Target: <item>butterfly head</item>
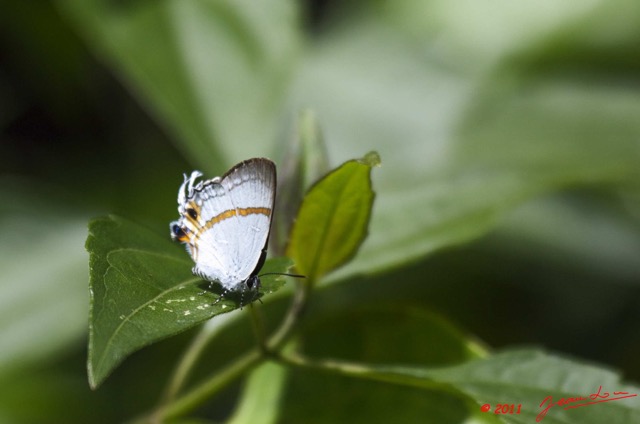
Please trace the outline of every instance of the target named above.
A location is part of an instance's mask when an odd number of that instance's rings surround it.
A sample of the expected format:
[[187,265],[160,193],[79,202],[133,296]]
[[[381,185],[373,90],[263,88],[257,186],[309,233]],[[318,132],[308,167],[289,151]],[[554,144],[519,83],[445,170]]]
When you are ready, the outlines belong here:
[[186,212],[186,206],[189,199],[193,198],[196,189],[200,188],[203,182],[198,182],[196,185],[196,179],[203,175],[201,172],[196,170],[195,172],[194,170],[188,178],[186,174],[183,174],[184,180],[178,192],[178,196],[177,200],[178,204],[178,212],[183,216]]

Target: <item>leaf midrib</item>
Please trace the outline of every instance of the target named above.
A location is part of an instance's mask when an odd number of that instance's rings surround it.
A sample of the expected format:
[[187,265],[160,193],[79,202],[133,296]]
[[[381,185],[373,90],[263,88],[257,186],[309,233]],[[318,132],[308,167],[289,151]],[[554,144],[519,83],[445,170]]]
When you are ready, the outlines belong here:
[[[161,292],[159,294],[148,301],[143,303],[134,309],[122,319],[120,323],[113,332],[111,336],[108,338],[99,361],[94,368],[94,375],[97,370],[102,369],[105,360],[109,357],[108,353],[112,350],[115,340],[125,324],[129,322],[132,318],[135,315],[141,310],[159,299],[179,287],[197,282],[202,279],[197,277],[193,277]],[[113,250],[107,254],[107,256],[111,253],[121,251],[134,251],[166,258],[174,261],[187,262],[182,259],[177,258],[164,254],[160,254],[144,250],[127,248]],[[126,278],[126,275],[116,266],[110,264],[102,277],[104,282],[104,277],[112,268],[118,272],[121,275]]]

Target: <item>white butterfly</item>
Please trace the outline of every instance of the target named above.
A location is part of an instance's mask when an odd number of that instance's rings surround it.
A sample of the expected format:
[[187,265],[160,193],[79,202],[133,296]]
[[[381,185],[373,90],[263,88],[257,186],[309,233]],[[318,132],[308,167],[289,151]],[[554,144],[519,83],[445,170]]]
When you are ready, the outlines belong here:
[[221,177],[216,177],[210,180],[195,182],[203,173],[194,170],[189,177],[185,176],[178,194],[178,209],[180,218],[170,224],[172,239],[184,243],[195,264],[191,272],[210,282],[219,282],[226,291],[243,291],[247,289],[258,288],[260,284],[258,274],[264,263],[275,201],[276,183],[276,170],[274,162],[264,158],[255,158],[241,162],[233,167]]

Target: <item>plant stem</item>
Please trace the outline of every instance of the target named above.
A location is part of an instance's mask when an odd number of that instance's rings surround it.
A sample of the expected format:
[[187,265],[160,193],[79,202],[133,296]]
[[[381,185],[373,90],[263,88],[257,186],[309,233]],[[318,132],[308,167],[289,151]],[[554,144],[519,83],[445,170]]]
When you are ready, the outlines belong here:
[[309,295],[313,286],[314,281],[308,280],[307,281],[298,283],[292,302],[287,313],[280,326],[270,338],[266,344],[267,349],[272,352],[276,352],[279,351],[293,333],[294,329],[306,307]]
[[218,330],[225,327],[230,321],[236,318],[236,314],[225,314],[219,316],[216,321],[205,324],[186,350],[174,371],[168,385],[162,398],[161,406],[172,402],[183,386],[190,372],[203,352],[210,340],[218,334]]
[[311,359],[297,353],[290,353],[277,355],[275,359],[284,364],[307,368],[334,373],[355,378],[394,384],[408,387],[429,388],[436,388],[449,391],[455,394],[459,394],[456,390],[451,388],[445,384],[420,376],[420,369],[414,370],[405,367],[383,366],[385,367],[366,365],[341,360],[327,359],[317,360]]
[[316,360],[304,356],[297,353],[288,353],[276,356],[276,360],[282,363],[295,366],[335,372],[339,374],[362,378],[368,376],[372,373],[376,373],[376,369],[359,364],[337,360],[330,359]]

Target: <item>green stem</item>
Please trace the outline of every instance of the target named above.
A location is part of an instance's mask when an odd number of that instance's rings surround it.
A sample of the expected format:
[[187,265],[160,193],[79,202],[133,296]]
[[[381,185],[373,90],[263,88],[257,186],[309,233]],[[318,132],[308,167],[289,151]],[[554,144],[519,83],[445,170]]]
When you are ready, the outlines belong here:
[[395,384],[409,387],[430,388],[441,388],[446,385],[426,378],[412,375],[410,370],[404,367],[384,366],[386,367],[374,366],[370,366],[346,361],[330,359],[315,360],[306,357],[297,353],[288,353],[277,356],[275,359],[282,363],[300,367],[309,368],[356,378]]
[[379,372],[374,368],[351,362],[338,360],[329,359],[315,360],[299,354],[290,352],[291,353],[277,355],[276,360],[282,363],[295,366],[333,372],[344,375],[361,378],[369,378],[374,374],[379,374]]
[[303,282],[298,282],[297,289],[294,294],[292,302],[287,313],[280,326],[270,338],[266,344],[267,349],[272,352],[278,352],[291,336],[295,327],[303,313],[306,307],[310,293],[315,281],[307,280]]
[[193,340],[183,355],[178,365],[175,369],[169,383],[166,388],[160,406],[171,403],[182,388],[190,372],[197,362],[210,340],[218,334],[218,330],[226,326],[227,322],[235,318],[233,314],[220,315],[214,325],[208,323],[203,326],[201,330]]

